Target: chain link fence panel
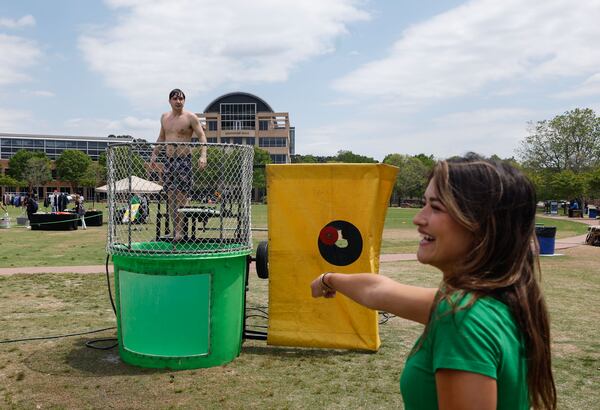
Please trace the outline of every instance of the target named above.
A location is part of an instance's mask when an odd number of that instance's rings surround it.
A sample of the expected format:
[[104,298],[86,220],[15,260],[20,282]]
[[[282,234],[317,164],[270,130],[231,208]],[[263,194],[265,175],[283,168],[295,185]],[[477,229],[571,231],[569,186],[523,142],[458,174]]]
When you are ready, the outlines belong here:
[[111,254],[130,255],[176,255],[187,254],[200,255],[242,252],[252,250],[251,227],[251,194],[253,163],[253,147],[245,145],[202,143],[136,143],[111,144],[107,150],[107,193],[109,220],[107,252]]

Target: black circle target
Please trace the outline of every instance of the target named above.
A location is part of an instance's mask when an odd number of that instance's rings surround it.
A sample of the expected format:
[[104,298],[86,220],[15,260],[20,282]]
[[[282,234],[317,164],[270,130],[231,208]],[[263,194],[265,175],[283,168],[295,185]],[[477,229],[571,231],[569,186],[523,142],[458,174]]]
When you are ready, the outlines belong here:
[[[361,233],[352,223],[341,220],[336,220],[329,223],[322,228],[317,239],[319,251],[322,257],[328,262],[337,266],[345,266],[351,264],[359,258],[362,252],[363,243]],[[334,232],[338,233],[337,236]]]

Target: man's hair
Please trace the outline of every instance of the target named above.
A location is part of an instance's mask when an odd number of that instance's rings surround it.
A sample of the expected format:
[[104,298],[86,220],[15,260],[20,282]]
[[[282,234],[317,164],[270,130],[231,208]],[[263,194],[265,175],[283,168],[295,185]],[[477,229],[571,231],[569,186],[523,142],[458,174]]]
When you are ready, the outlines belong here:
[[180,96],[185,100],[185,98],[186,98],[184,93],[181,89],[175,88],[177,89],[173,89],[169,94],[169,100],[173,98],[173,97]]

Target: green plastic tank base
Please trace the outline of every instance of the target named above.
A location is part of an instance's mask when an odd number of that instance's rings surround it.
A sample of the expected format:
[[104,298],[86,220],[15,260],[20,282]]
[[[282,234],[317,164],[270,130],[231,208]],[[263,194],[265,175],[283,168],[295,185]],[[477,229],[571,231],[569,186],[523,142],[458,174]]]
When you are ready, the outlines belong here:
[[[243,334],[244,314],[244,298],[248,250],[226,253],[190,255],[113,255],[115,278],[115,297],[117,312],[117,330],[120,356],[125,363],[149,368],[191,369],[218,366],[232,361],[240,354]],[[157,243],[136,244],[137,249],[154,249]]]

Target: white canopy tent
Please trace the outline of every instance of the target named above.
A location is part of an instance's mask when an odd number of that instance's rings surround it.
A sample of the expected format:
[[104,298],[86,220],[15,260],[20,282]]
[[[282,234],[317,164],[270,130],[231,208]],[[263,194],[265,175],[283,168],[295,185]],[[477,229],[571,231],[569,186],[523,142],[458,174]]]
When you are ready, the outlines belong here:
[[[140,194],[147,194],[156,193],[160,192],[163,188],[162,186],[155,183],[136,176],[131,176],[131,184],[129,178],[125,178],[120,180],[116,182],[113,188],[115,193],[123,193],[130,192]],[[104,193],[108,192],[108,184],[100,187],[95,188],[95,191]]]

